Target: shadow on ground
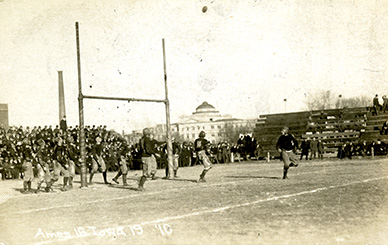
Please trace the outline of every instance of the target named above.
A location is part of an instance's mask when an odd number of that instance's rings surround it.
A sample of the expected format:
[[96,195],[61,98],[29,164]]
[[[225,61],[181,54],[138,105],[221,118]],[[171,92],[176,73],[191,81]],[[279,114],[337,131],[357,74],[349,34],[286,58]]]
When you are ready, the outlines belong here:
[[138,188],[136,187],[127,186],[119,185],[108,185],[109,188],[122,189],[129,190],[138,191]]
[[245,179],[243,178],[247,179],[251,179],[255,178],[260,179],[282,179],[281,177],[267,176],[225,176],[228,178],[232,178],[241,179],[239,178]]

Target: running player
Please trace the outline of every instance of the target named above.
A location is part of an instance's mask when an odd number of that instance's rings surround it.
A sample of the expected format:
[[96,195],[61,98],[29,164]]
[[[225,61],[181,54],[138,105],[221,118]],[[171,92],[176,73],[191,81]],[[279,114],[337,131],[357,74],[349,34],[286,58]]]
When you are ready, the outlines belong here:
[[144,191],[144,184],[147,180],[147,176],[149,176],[153,179],[155,179],[156,170],[157,164],[156,160],[156,156],[160,157],[160,156],[157,152],[156,147],[157,143],[153,138],[153,136],[151,130],[152,129],[146,128],[143,131],[143,136],[139,141],[141,157],[142,161],[142,176],[139,182],[138,190],[140,191]]
[[23,171],[23,193],[31,193],[32,189],[31,188],[31,184],[34,178],[33,168],[32,161],[32,155],[30,151],[25,151],[24,156],[24,161],[22,165]]
[[93,184],[93,178],[94,174],[100,170],[102,172],[105,185],[106,184],[110,184],[107,180],[107,170],[105,162],[103,158],[103,150],[102,139],[100,136],[96,137],[96,143],[93,147],[92,152],[92,168],[90,173],[89,184]]
[[111,180],[117,184],[119,184],[118,179],[121,175],[122,176],[123,184],[123,186],[128,186],[127,181],[128,166],[127,165],[126,156],[125,152],[121,152],[120,154],[120,158],[118,160],[119,170],[117,174],[117,175]]
[[[172,164],[169,163],[167,158],[166,177],[166,179],[176,178],[180,178],[179,177],[177,174],[177,173],[179,166],[179,157],[181,150],[181,148],[177,142],[175,142],[175,138],[172,138],[172,150],[173,160]],[[163,149],[163,150],[167,155],[167,144],[166,144]]]
[[194,148],[196,152],[197,156],[199,160],[204,166],[204,168],[202,172],[198,181],[196,182],[206,182],[205,176],[208,171],[212,168],[212,164],[209,158],[206,153],[206,148],[209,143],[205,138],[206,135],[204,131],[201,131],[199,134],[199,138],[196,139],[194,143]]
[[279,138],[276,145],[276,149],[281,153],[281,155],[284,165],[283,179],[288,179],[287,174],[289,167],[293,167],[291,166],[297,167],[298,165],[298,160],[296,156],[293,151],[298,147],[298,143],[294,136],[293,135],[288,133],[289,130],[288,127],[284,127],[281,131],[282,135]]

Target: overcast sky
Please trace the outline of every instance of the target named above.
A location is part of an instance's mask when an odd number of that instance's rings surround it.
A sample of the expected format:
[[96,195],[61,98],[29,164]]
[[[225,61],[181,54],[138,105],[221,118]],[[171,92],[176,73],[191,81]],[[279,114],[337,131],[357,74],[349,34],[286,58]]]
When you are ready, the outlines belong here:
[[[262,114],[285,112],[283,99],[287,97],[287,112],[305,110],[305,100],[308,95],[320,90],[331,90],[345,97],[368,96],[372,99],[375,93],[383,94],[388,93],[387,73],[388,59],[388,2],[383,0],[223,0],[115,0],[111,1],[77,0],[0,0],[0,102],[9,104],[9,125],[58,125],[58,71],[63,71],[68,125],[78,125],[78,86],[75,33],[75,22],[79,22],[80,28],[81,57],[83,92],[87,95],[159,99],[164,99],[164,83],[162,38],[166,44],[167,72],[171,113],[171,122],[177,122],[180,114],[190,115],[204,100],[213,105],[223,114],[230,114],[237,118],[255,118]],[[136,102],[85,100],[85,124],[105,125],[120,132],[124,130],[128,132],[158,123],[165,123],[165,104]],[[208,7],[207,13],[202,12],[203,5]]]

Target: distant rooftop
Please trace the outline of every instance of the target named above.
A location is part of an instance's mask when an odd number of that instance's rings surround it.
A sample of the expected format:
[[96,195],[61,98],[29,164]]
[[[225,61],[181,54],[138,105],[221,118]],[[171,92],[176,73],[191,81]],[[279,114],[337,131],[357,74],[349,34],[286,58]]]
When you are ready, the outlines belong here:
[[8,110],[8,104],[0,103],[0,110]]
[[205,113],[218,113],[218,112],[214,106],[210,104],[205,101],[202,104],[197,107],[195,112],[192,114]]

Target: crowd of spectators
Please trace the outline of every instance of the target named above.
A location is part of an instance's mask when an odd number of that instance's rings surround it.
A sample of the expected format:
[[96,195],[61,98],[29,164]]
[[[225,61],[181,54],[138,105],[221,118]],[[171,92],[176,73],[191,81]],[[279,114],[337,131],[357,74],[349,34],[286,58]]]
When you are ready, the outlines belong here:
[[[9,127],[7,130],[0,127],[0,171],[2,179],[23,178],[23,169],[24,155],[27,151],[31,152],[37,165],[38,159],[36,159],[37,152],[44,144],[46,158],[50,164],[53,160],[62,161],[55,154],[59,140],[65,146],[68,157],[76,164],[76,172],[80,173],[79,126],[69,127],[61,125],[54,128],[52,126],[36,127]],[[97,137],[102,138],[103,150],[103,155],[108,171],[118,171],[118,159],[124,151],[130,169],[135,170],[141,169],[141,157],[139,144],[129,145],[124,137],[112,130],[108,130],[106,126],[85,126],[86,165],[90,168],[92,161],[92,149]],[[257,144],[256,139],[248,135],[241,135],[235,145],[228,142],[223,142],[216,144],[209,144],[207,148],[207,152],[213,163],[227,163],[254,159],[258,160],[261,152],[261,146]],[[374,155],[386,155],[388,150],[388,145],[379,140],[369,144],[364,141],[356,144],[349,142],[342,143],[338,148],[338,152],[337,157],[341,159],[346,158],[352,158],[352,156],[364,156],[371,155],[373,150]],[[310,140],[305,140],[300,141],[299,150],[301,154],[300,158],[306,155],[306,160],[316,158],[323,159],[323,154],[324,144],[319,140],[314,139]],[[192,142],[178,142],[179,146],[179,166],[182,167],[194,166],[200,164],[195,153]],[[167,162],[166,142],[160,142],[158,150],[161,157],[157,159],[159,169],[166,168]]]
[[[56,155],[56,148],[60,145],[65,147],[65,154],[76,164],[76,172],[80,174],[80,162],[79,135],[80,131],[78,126],[72,127],[67,127],[62,120],[60,125],[53,127],[52,126],[18,127],[0,128],[0,172],[3,179],[17,179],[23,177],[23,170],[22,166],[27,152],[33,156],[33,164],[39,164],[38,152],[44,152],[46,161],[52,166],[54,161],[61,162],[63,159]],[[85,126],[84,130],[85,134],[86,165],[90,169],[92,162],[92,149],[95,142],[98,137],[102,139],[103,149],[103,155],[108,171],[118,171],[118,159],[124,151],[130,169],[135,170],[141,169],[141,157],[139,144],[129,145],[124,137],[112,130],[108,130],[106,126]],[[223,142],[216,144],[209,144],[207,151],[213,163],[230,163],[230,162],[247,160],[257,157],[257,145],[255,139],[246,134],[240,138],[236,144],[231,144],[227,142]],[[196,156],[192,142],[179,142],[179,166],[182,167],[194,166],[200,164]],[[167,153],[164,149],[167,142],[160,142],[158,149],[161,157],[157,159],[159,169],[167,167]]]
[[[35,165],[38,161],[37,156],[38,150],[44,153],[44,157],[51,164],[53,160],[62,161],[55,153],[60,141],[65,148],[66,155],[75,163],[78,170],[80,166],[79,159],[80,155],[79,144],[79,126],[62,129],[57,125],[54,129],[52,126],[34,127],[21,127],[9,127],[8,129],[0,128],[0,169],[3,180],[9,178],[21,178],[23,173],[22,166],[26,153],[31,154],[34,158]],[[115,132],[107,130],[106,126],[98,126],[93,125],[84,127],[85,135],[86,163],[91,165],[91,150],[96,138],[99,136],[103,139],[104,149],[104,156],[109,170],[115,170],[118,156],[121,151],[129,151],[129,147],[125,139]],[[40,150],[44,147],[44,151]]]
[[352,141],[344,142],[338,147],[338,150],[337,157],[341,159],[347,158],[352,159],[353,156],[362,156],[362,157],[374,155],[386,155],[388,152],[388,145],[379,139],[375,141],[368,143],[365,141],[360,141],[354,144]]

